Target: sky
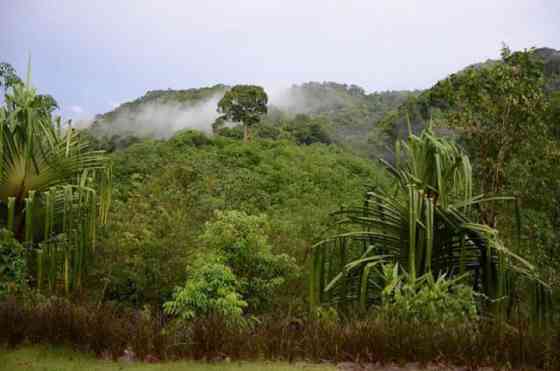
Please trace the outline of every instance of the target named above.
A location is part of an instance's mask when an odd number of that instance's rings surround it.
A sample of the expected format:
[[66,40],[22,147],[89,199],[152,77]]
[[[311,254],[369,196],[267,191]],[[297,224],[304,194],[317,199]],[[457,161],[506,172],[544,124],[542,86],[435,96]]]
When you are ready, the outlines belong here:
[[554,0],[296,0],[0,0],[0,61],[9,62],[24,76],[28,60],[31,55],[32,83],[41,93],[49,93],[59,101],[63,117],[78,119],[109,111],[116,105],[143,95],[148,90],[193,88],[217,84],[256,83],[270,88],[308,81],[332,81],[359,85],[369,91],[412,89],[426,89],[445,76],[470,64],[498,57],[502,42],[514,50],[546,46],[560,49],[560,0]]

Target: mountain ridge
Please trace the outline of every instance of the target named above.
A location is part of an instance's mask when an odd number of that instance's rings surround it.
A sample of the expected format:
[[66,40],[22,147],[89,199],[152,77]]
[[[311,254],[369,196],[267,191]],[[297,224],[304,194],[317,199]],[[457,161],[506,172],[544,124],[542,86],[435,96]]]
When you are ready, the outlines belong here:
[[[269,112],[263,121],[272,126],[291,119],[298,114],[302,114],[325,121],[330,128],[335,141],[362,155],[370,156],[384,145],[382,135],[395,139],[406,127],[405,116],[409,115],[414,128],[422,127],[419,100],[436,86],[437,82],[427,90],[395,90],[366,92],[363,88],[357,85],[326,81],[321,82],[310,81],[300,84],[295,84],[282,91],[269,91]],[[189,128],[210,132],[212,124],[217,117],[217,102],[230,86],[223,84],[216,84],[211,86],[185,89],[164,89],[149,90],[142,96],[121,105],[110,111],[96,116],[89,130],[95,137],[130,136],[145,138],[168,138],[180,129]],[[548,47],[534,48],[534,53],[542,59],[547,79],[546,89],[550,91],[560,90],[560,50]],[[490,59],[483,62],[472,64],[438,81],[442,81],[471,68],[481,68],[500,62],[496,59]]]

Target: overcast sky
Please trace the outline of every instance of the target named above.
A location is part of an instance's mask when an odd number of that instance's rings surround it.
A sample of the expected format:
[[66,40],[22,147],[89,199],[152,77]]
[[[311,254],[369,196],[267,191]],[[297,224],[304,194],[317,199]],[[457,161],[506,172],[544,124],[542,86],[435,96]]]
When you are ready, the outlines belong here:
[[308,81],[333,81],[358,84],[368,91],[379,90],[425,88],[449,74],[470,64],[498,56],[502,41],[514,49],[548,46],[560,49],[560,0],[363,0],[316,1],[296,0],[175,0],[110,0],[0,0],[0,61],[10,62],[23,76],[29,53],[32,57],[32,83],[42,92],[52,94],[61,104],[64,117],[86,117],[111,110],[113,105],[141,96],[148,90],[173,88],[178,89],[204,86],[217,83],[256,83],[268,86],[281,86]]

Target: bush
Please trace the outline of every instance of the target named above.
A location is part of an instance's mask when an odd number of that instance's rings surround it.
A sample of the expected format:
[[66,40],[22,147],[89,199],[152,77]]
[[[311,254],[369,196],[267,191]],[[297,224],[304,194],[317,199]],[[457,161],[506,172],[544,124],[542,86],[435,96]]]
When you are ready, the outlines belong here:
[[385,283],[385,287],[382,292],[382,303],[377,314],[382,318],[392,321],[396,320],[414,323],[418,322],[432,324],[436,323],[445,325],[451,322],[471,321],[477,319],[477,306],[473,289],[460,283],[460,278],[449,279],[443,274],[436,280],[430,272],[412,282],[406,272],[399,273],[399,265],[388,264],[383,267],[383,272]]
[[238,292],[239,283],[230,268],[221,263],[219,258],[199,259],[198,263],[199,267],[188,281],[185,286],[177,289],[173,296],[173,300],[169,301],[164,304],[164,309],[167,314],[175,315],[184,320],[190,320],[194,318],[201,317],[217,316],[223,318],[229,322],[234,323],[241,321],[243,310],[247,305]]
[[244,212],[236,211],[218,212],[216,214],[216,220],[207,224],[201,239],[208,249],[222,258],[224,264],[230,268],[237,278],[240,292],[243,298],[249,305],[249,311],[254,312],[264,311],[271,303],[271,299],[275,297],[274,293],[291,277],[296,274],[298,268],[294,259],[285,254],[274,255],[271,251],[271,247],[267,238],[270,228],[267,217],[263,215],[248,215]]
[[27,269],[25,257],[25,251],[22,245],[14,238],[12,233],[5,229],[0,229],[0,300],[8,295],[17,293],[26,287],[27,282],[26,277]]
[[170,339],[162,330],[164,323],[159,316],[153,316],[144,311],[123,311],[111,305],[75,304],[65,299],[56,297],[46,298],[35,298],[26,302],[12,297],[0,303],[0,344],[6,344],[13,347],[26,342],[33,344],[43,343],[45,344],[70,346],[79,351],[92,352],[98,355],[110,355],[114,360],[122,355],[125,349],[132,348],[138,357],[142,358],[150,353],[161,357],[169,346],[166,342]]
[[297,266],[294,259],[284,254],[276,255],[272,253],[267,237],[270,228],[266,216],[254,216],[238,211],[217,211],[215,221],[207,223],[200,239],[205,248],[193,265],[192,272],[184,287],[177,288],[172,299],[164,304],[165,313],[177,316],[183,320],[190,320],[201,317],[222,317],[226,322],[237,323],[243,322],[242,315],[246,307],[252,315],[268,308],[276,291],[292,276],[297,272]]
[[301,114],[297,114],[293,120],[285,123],[285,130],[292,134],[297,144],[308,145],[315,143],[332,144],[334,141],[331,135],[332,129],[328,126],[332,125],[323,118],[315,118]]
[[189,129],[185,129],[178,132],[169,140],[174,145],[178,147],[186,147],[184,146],[197,147],[211,144],[211,139],[204,133],[200,131],[196,130]]
[[40,343],[70,346],[77,350],[93,352],[118,358],[129,347],[141,360],[148,354],[163,360],[180,358],[209,360],[228,357],[234,360],[260,359],[321,361],[392,362],[438,362],[465,366],[470,369],[477,369],[483,366],[552,370],[560,370],[560,333],[557,324],[540,331],[533,331],[523,322],[507,324],[488,320],[451,322],[446,326],[434,326],[430,323],[405,321],[397,322],[378,319],[338,321],[327,313],[325,318],[288,320],[280,312],[276,316],[259,318],[258,326],[234,326],[217,316],[200,317],[186,323],[168,322],[160,316],[142,311],[124,311],[109,305],[74,304],[58,297],[26,304],[13,298],[0,303],[0,346],[6,344],[17,346],[26,343]]

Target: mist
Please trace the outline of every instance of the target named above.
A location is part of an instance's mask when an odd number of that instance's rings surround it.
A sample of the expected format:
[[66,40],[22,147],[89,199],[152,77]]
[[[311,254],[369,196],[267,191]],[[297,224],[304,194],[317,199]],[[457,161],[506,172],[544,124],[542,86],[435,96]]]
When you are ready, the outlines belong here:
[[[212,130],[212,123],[218,118],[217,106],[224,93],[214,94],[207,99],[191,102],[187,104],[157,101],[145,102],[132,108],[126,104],[121,105],[113,111],[103,115],[99,115],[97,119],[77,121],[72,126],[79,129],[90,128],[93,133],[98,136],[129,135],[140,137],[149,137],[159,139],[168,139],[177,132],[184,129],[192,129],[202,131],[210,134]],[[320,102],[305,95],[299,86],[270,86],[264,88],[269,98],[268,106],[277,108],[288,114],[310,113],[320,105],[331,105],[336,103],[329,100]],[[229,123],[230,126],[236,123]]]
[[189,104],[153,102],[142,103],[139,107],[132,109],[125,106],[118,108],[109,116],[104,116],[99,120],[91,121],[93,131],[96,135],[105,136],[116,135],[131,135],[141,137],[150,137],[160,139],[167,139],[179,130],[188,129],[194,129],[210,133],[212,124],[218,116],[217,105],[223,94],[216,94],[208,99]]
[[[309,82],[299,85],[293,85],[290,87],[278,88],[280,87],[272,87],[266,90],[269,97],[269,106],[273,106],[287,113],[294,114],[312,114],[323,109],[328,108],[332,109],[341,106],[345,104],[344,98],[336,90],[334,86],[340,87],[344,85],[332,82]],[[314,90],[319,90],[318,94],[309,94]],[[354,85],[349,85],[360,90],[365,93],[361,88]]]

